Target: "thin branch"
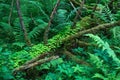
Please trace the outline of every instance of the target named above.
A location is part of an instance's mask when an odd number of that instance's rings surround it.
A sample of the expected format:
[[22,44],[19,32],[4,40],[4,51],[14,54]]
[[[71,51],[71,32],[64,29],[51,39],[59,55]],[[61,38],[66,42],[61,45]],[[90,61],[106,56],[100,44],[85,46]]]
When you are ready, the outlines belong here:
[[17,10],[20,22],[21,28],[23,31],[25,40],[28,46],[31,46],[31,42],[29,38],[28,37],[27,31],[24,24],[21,12],[20,7],[20,1],[18,0],[16,0]]
[[[73,21],[73,24],[71,28],[74,29],[76,26],[76,24],[78,16],[79,16],[80,20],[82,17],[81,18],[82,12],[81,11],[83,8],[84,4],[84,0],[83,0],[80,5],[80,8],[77,10],[76,11],[76,15]],[[69,0],[74,9],[76,9],[72,3],[70,0]]]
[[14,1],[15,0],[12,0],[10,10],[8,21],[8,24],[11,25],[11,18],[13,9]]
[[78,16],[81,18],[80,12],[76,9],[73,3],[69,0],[70,3],[73,8]]
[[49,56],[49,53],[46,53],[42,54],[34,59],[32,59],[32,60],[25,63],[24,65],[27,65],[37,61],[37,60],[45,58],[48,54]]
[[78,5],[81,4],[75,0],[69,0],[72,2]]
[[61,41],[63,43],[70,40],[77,38],[83,35],[84,34],[89,33],[93,33],[99,30],[104,29],[111,28],[116,26],[120,26],[120,20],[115,22],[102,24],[92,28],[85,30],[79,32],[75,34],[68,37],[67,37]]
[[50,16],[50,19],[47,26],[45,30],[43,40],[44,38],[44,44],[47,44],[48,36],[51,24],[53,18],[58,6],[59,6],[60,0],[57,0],[57,2]]
[[85,61],[81,59],[77,58],[78,57],[74,55],[70,52],[66,50],[63,51],[65,52],[61,52],[64,54],[73,61],[77,63],[78,63],[89,66],[91,65]]

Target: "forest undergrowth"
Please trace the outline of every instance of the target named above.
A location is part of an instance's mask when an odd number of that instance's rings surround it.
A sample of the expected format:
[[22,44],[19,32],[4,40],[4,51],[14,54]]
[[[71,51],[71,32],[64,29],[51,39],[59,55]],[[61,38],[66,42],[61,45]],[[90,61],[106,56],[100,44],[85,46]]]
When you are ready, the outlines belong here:
[[1,0],[0,3],[0,80],[120,80],[120,0],[8,0]]

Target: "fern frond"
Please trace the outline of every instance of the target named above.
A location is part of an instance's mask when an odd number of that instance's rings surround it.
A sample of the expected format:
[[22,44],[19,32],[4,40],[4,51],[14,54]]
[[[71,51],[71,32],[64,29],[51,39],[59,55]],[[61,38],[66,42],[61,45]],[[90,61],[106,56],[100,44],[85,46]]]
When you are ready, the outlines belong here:
[[86,36],[89,36],[91,38],[97,43],[98,47],[102,48],[102,51],[106,51],[109,57],[111,57],[114,62],[119,65],[120,65],[120,61],[117,57],[115,53],[110,47],[108,43],[103,41],[99,36],[91,34],[86,34]]
[[101,68],[103,65],[103,60],[102,60],[97,56],[93,54],[90,54],[89,52],[90,60],[97,68]]
[[30,39],[33,38],[37,38],[38,36],[44,29],[47,25],[47,23],[45,24],[41,24],[34,28],[33,29],[33,30],[28,33],[28,35]]
[[11,31],[12,29],[12,25],[11,27],[8,23],[2,22],[0,22],[0,25],[3,30],[7,32]]
[[76,11],[77,10],[81,7],[78,7],[76,8],[69,13],[66,19],[66,21],[69,21],[71,17],[73,17],[75,15]]
[[120,40],[120,26],[117,26],[115,27],[111,30],[113,34],[114,39],[115,38],[119,38]]
[[40,3],[36,1],[30,1],[28,2],[34,5],[39,8],[40,12],[47,18],[48,21],[49,19],[49,17],[46,13],[42,8]]

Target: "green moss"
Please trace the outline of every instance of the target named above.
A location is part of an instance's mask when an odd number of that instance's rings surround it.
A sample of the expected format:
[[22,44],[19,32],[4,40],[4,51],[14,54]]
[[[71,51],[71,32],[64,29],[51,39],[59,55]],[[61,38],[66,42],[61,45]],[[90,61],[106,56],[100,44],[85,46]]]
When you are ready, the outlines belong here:
[[19,67],[19,65],[25,64],[23,63],[31,59],[32,59],[32,58],[28,52],[24,50],[21,51],[17,52],[11,55],[10,56],[10,62],[13,63],[13,67],[16,68],[14,67]]
[[76,26],[81,26],[83,28],[89,28],[92,21],[92,20],[89,16],[85,16],[87,17],[82,18],[82,20],[78,22],[77,22]]

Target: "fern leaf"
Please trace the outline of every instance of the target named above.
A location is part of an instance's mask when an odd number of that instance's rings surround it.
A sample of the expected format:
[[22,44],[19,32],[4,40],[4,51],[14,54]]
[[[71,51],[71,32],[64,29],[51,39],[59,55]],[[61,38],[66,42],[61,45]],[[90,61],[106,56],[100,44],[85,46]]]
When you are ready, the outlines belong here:
[[91,38],[97,43],[98,47],[102,48],[103,52],[104,51],[106,50],[109,57],[111,57],[114,62],[118,65],[120,65],[120,61],[117,57],[115,53],[110,47],[108,43],[103,41],[100,37],[92,34],[86,34],[86,36],[89,36]]
[[97,68],[101,68],[103,65],[103,60],[99,60],[101,59],[97,56],[93,54],[89,54],[90,58],[90,60]]

